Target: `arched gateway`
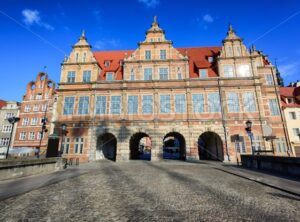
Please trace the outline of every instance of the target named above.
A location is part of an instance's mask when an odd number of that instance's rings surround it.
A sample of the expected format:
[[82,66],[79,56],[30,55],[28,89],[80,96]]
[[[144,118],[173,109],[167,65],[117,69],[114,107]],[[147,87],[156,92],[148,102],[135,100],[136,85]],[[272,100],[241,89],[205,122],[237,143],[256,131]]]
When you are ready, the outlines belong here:
[[140,159],[141,160],[151,160],[151,141],[150,137],[146,133],[140,132],[131,136],[130,141],[130,145],[129,143],[130,149],[130,159],[132,160],[136,160]]
[[100,135],[97,140],[96,161],[97,160],[104,159],[108,159],[114,161],[116,160],[116,156],[117,140],[115,136],[113,134],[109,133],[105,133],[101,135]]
[[213,132],[205,132],[199,137],[198,142],[199,159],[204,160],[213,160],[222,161],[224,160],[223,143],[219,135]]
[[165,159],[184,160],[186,159],[186,145],[184,137],[179,133],[175,132],[171,132],[167,134],[166,135],[163,140],[163,158]]

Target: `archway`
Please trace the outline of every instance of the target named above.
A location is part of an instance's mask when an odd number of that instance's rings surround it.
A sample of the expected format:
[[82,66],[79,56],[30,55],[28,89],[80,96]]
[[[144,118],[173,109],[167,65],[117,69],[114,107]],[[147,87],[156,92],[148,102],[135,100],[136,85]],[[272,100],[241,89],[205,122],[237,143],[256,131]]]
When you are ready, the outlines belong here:
[[130,159],[135,160],[151,160],[151,141],[150,137],[146,133],[141,132],[134,134],[130,139]]
[[212,160],[223,161],[224,159],[223,143],[219,135],[213,132],[205,132],[199,137],[198,142],[199,159],[204,160]]
[[116,156],[117,140],[115,136],[113,134],[109,133],[106,133],[99,136],[97,141],[96,160],[103,159],[108,159],[114,161],[116,160]]
[[163,142],[163,158],[165,159],[184,160],[186,159],[186,145],[184,137],[179,133],[175,132],[170,132],[164,137]]

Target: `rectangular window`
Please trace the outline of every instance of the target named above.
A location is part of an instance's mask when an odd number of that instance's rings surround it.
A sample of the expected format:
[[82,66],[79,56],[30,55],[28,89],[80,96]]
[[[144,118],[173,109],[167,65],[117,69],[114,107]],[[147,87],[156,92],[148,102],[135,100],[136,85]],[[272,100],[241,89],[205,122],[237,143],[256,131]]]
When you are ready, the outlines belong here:
[[75,101],[74,97],[65,97],[64,104],[64,109],[63,114],[66,115],[72,115],[73,113],[74,105],[74,101]]
[[145,50],[145,60],[151,60],[151,51],[149,50]]
[[44,138],[45,134],[44,132],[43,134],[43,138],[40,137],[42,136],[41,132],[38,132],[37,135],[37,139],[39,140]]
[[160,50],[160,59],[162,60],[166,60],[166,50]]
[[134,71],[135,70],[131,69],[130,78],[131,81],[134,81],[135,79]]
[[47,104],[43,104],[42,106],[42,110],[43,112],[47,111]]
[[278,104],[276,99],[270,99],[269,102],[270,111],[272,116],[279,116],[280,114],[280,112]]
[[75,153],[79,153],[82,154],[83,152],[83,146],[84,138],[80,137],[76,137],[78,138],[75,138],[75,147],[74,151]]
[[246,153],[245,143],[244,141],[244,137],[242,136],[240,136],[238,141],[237,139],[235,142],[236,151],[239,153]]
[[186,98],[184,94],[179,94],[175,95],[175,112],[178,113],[185,113],[186,111]]
[[247,77],[251,76],[250,65],[246,64],[240,64],[242,65],[238,65],[237,72],[237,76],[240,77]]
[[209,112],[213,113],[220,112],[221,110],[220,104],[220,100],[219,93],[208,93],[208,108]]
[[163,113],[170,113],[171,107],[170,95],[160,95],[160,112]]
[[243,93],[243,102],[244,112],[256,112],[256,103],[255,99],[254,94],[253,92],[245,92],[247,93]]
[[2,130],[3,133],[10,133],[12,129],[12,125],[3,125]]
[[226,49],[226,53],[228,57],[232,57],[233,55],[232,51],[232,47],[231,46],[227,46]]
[[29,118],[23,118],[22,123],[23,126],[25,126],[29,125]]
[[181,73],[177,73],[177,79],[180,80],[182,79],[182,74]]
[[67,83],[75,83],[75,71],[69,71],[67,75]]
[[35,138],[35,132],[29,132],[28,140],[34,140]]
[[113,75],[113,73],[111,72],[107,72],[106,75],[106,80],[109,81],[113,81],[114,80]]
[[206,69],[199,69],[199,78],[207,78],[208,76],[208,70]]
[[1,138],[0,141],[0,146],[8,146],[9,140],[9,138]]
[[144,80],[152,80],[152,68],[145,68],[144,71]]
[[37,125],[38,120],[39,119],[35,117],[31,119],[31,125]]
[[254,136],[252,137],[253,141],[252,139],[254,150],[259,151],[261,150],[261,137],[259,136]]
[[34,105],[33,110],[34,111],[36,112],[39,111],[39,105]]
[[31,110],[30,105],[26,105],[24,111],[26,112],[30,112],[30,108]]
[[137,114],[138,112],[138,96],[134,95],[130,95],[132,96],[128,96],[128,114]]
[[42,99],[42,94],[37,94],[36,96],[36,100],[38,100]]
[[233,65],[224,65],[223,67],[224,73],[224,77],[234,77],[234,72]]
[[68,154],[69,152],[70,142],[70,138],[65,137],[62,142],[61,145],[61,149],[62,153]]
[[25,140],[26,138],[26,132],[21,132],[19,136],[19,140]]
[[143,95],[142,106],[142,110],[143,114],[149,114],[153,113],[153,96],[151,95]]
[[91,81],[91,71],[87,70],[86,70],[84,71],[83,72],[83,82],[86,83]]
[[294,112],[289,112],[289,119],[294,120],[296,120],[296,113]]
[[240,111],[239,98],[238,93],[227,93],[227,98],[228,108],[228,112],[238,112]]
[[196,113],[203,113],[204,111],[204,95],[202,94],[193,94],[192,96],[193,112]]
[[272,74],[266,74],[265,77],[267,85],[272,86],[270,85],[274,85],[273,78]]
[[236,56],[241,56],[241,50],[240,46],[235,46],[235,50]]
[[96,114],[106,114],[106,96],[97,96],[96,101]]
[[120,114],[121,112],[121,96],[111,96],[111,107],[110,105],[111,114]]
[[10,118],[15,116],[15,114],[13,113],[6,113],[5,118],[6,119]]
[[159,68],[160,81],[161,80],[168,80],[168,68]]
[[300,141],[300,129],[298,128],[293,128],[294,140],[296,141]]
[[280,153],[282,152],[286,152],[287,150],[286,141],[285,143],[285,138],[277,138],[275,146],[276,147],[276,151]]
[[88,114],[89,112],[89,97],[87,96],[83,96],[85,97],[80,97],[79,99],[78,114]]

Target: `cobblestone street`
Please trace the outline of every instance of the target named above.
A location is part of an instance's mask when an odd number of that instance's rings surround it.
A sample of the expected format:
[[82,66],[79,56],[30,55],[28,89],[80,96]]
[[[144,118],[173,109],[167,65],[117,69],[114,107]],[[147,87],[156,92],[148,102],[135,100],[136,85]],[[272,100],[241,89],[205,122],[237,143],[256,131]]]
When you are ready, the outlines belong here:
[[133,161],[125,163],[116,163],[105,161],[92,164],[87,174],[65,180],[0,202],[0,221],[250,221],[300,221],[300,202],[298,197],[277,190],[215,169],[212,165],[204,163],[191,163],[175,161],[152,162],[142,161]]

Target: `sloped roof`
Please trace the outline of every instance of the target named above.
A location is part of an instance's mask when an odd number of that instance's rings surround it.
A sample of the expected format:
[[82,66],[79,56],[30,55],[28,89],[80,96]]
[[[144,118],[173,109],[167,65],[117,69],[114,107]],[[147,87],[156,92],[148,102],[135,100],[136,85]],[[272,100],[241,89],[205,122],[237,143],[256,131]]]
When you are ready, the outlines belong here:
[[[208,69],[208,77],[216,77],[218,76],[217,72],[214,68],[214,62],[210,63],[208,60],[209,57],[216,57],[219,53],[222,47],[196,47],[192,48],[176,48],[183,56],[188,56],[189,60],[189,64],[190,78],[196,78],[199,76],[198,69]],[[99,51],[93,52],[96,60],[103,71],[100,76],[100,80],[105,80],[105,72],[114,72],[116,76],[115,77],[116,80],[123,80],[123,72],[122,68],[120,64],[124,59],[126,55],[129,56],[135,51],[133,50],[123,50],[121,51]],[[107,68],[105,65],[105,61],[109,61],[110,64]]]
[[5,102],[7,101],[1,100],[0,101],[0,109],[5,106],[6,106],[7,103]]
[[[280,90],[281,102],[283,107],[299,107],[300,109],[300,101],[295,97],[298,95],[300,87],[281,87]],[[284,100],[288,97],[293,97],[295,102],[295,103],[290,104],[286,103],[286,100]]]

